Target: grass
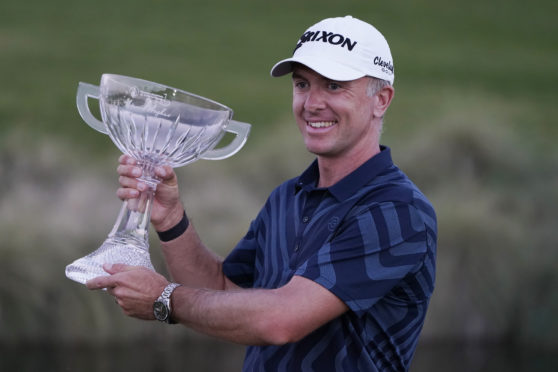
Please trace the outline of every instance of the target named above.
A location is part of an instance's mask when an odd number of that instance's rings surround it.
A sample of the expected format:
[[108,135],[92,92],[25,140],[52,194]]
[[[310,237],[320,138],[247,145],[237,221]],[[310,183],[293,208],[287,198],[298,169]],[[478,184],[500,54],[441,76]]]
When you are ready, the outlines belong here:
[[[269,70],[276,61],[287,56],[305,27],[325,17],[349,14],[372,22],[387,36],[396,63],[396,95],[386,119],[383,142],[392,146],[395,160],[432,199],[439,214],[440,232],[437,288],[425,330],[425,338],[448,337],[472,340],[483,337],[555,347],[558,326],[553,316],[558,310],[556,262],[556,191],[557,85],[557,4],[551,0],[539,1],[536,6],[518,1],[471,1],[464,3],[432,1],[365,2],[355,0],[314,2],[245,0],[233,1],[120,0],[28,2],[4,1],[0,5],[0,224],[0,343],[40,339],[79,340],[135,339],[156,333],[151,325],[124,318],[109,299],[92,294],[62,276],[66,263],[94,249],[109,231],[118,211],[114,169],[118,152],[108,138],[84,125],[74,105],[78,81],[97,83],[104,72],[118,73],[160,82],[214,99],[235,109],[235,119],[254,124],[248,144],[236,157],[220,162],[197,162],[178,171],[190,215],[208,244],[224,255],[242,234],[274,185],[300,172],[311,159],[304,150],[290,116],[290,81],[269,78]],[[154,261],[161,267],[160,257],[154,247]]]

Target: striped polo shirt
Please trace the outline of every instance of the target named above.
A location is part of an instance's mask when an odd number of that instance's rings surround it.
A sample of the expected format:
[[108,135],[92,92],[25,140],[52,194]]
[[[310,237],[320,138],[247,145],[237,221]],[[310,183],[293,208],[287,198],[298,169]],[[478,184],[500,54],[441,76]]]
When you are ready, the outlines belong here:
[[248,346],[243,371],[404,371],[408,369],[423,325],[428,304],[434,288],[437,229],[435,212],[429,201],[399,168],[393,164],[389,148],[382,146],[379,153],[330,188],[316,188],[319,174],[316,160],[303,174],[282,184],[273,191],[247,233],[226,259],[223,266],[224,274],[235,283],[246,288],[277,288],[283,286],[295,275],[303,276],[323,286],[343,301],[350,310],[319,328],[298,342],[277,346]]

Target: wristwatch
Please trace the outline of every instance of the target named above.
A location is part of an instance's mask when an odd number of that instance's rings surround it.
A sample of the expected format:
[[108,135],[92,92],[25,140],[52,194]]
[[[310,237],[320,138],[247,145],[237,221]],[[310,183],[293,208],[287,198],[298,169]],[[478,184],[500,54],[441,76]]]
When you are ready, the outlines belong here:
[[170,298],[172,293],[180,284],[175,283],[171,283],[166,286],[162,293],[154,303],[153,306],[154,315],[157,320],[170,324],[177,323],[171,319],[171,304]]

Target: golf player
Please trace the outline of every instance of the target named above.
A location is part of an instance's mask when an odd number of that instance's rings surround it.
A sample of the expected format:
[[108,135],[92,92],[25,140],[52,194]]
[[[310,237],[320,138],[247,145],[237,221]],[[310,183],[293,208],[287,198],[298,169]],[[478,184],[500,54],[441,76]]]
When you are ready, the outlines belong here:
[[[380,145],[383,118],[394,96],[394,64],[387,41],[375,27],[356,18],[348,16],[322,20],[307,29],[293,47],[293,56],[277,63],[271,70],[271,76],[292,76],[292,111],[307,150],[316,157],[302,174],[285,182],[274,189],[244,235],[224,260],[205,247],[188,218],[180,198],[176,174],[169,166],[159,167],[156,172],[162,181],[156,191],[151,222],[158,233],[171,280],[148,269],[117,264],[104,266],[109,275],[95,278],[86,283],[89,289],[106,288],[127,315],[142,319],[176,323],[217,338],[247,345],[243,371],[406,371],[410,366],[434,287],[437,226],[434,208],[418,188],[392,161],[390,148]],[[121,156],[118,168],[121,183],[116,195],[123,200],[136,198],[147,187],[136,179],[142,171],[131,157]]]

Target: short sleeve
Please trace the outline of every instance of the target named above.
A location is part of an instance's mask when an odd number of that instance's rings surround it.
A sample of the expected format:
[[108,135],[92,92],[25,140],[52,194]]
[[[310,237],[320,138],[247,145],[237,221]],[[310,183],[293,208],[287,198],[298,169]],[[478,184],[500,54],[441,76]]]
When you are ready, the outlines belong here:
[[308,258],[297,270],[295,275],[303,276],[316,282],[328,289],[348,305],[350,309],[359,314],[367,311],[380,299],[388,295],[398,297],[403,301],[419,301],[430,295],[432,284],[424,281],[416,280],[415,276],[423,268],[429,248],[429,240],[422,213],[410,204],[395,202],[385,202],[366,209],[357,215],[350,218],[340,226],[340,231],[333,240],[327,242],[313,255]]
[[254,284],[254,275],[256,255],[258,243],[256,237],[255,228],[256,222],[253,221],[248,232],[239,242],[223,262],[223,272],[232,282],[244,288],[251,288]]

